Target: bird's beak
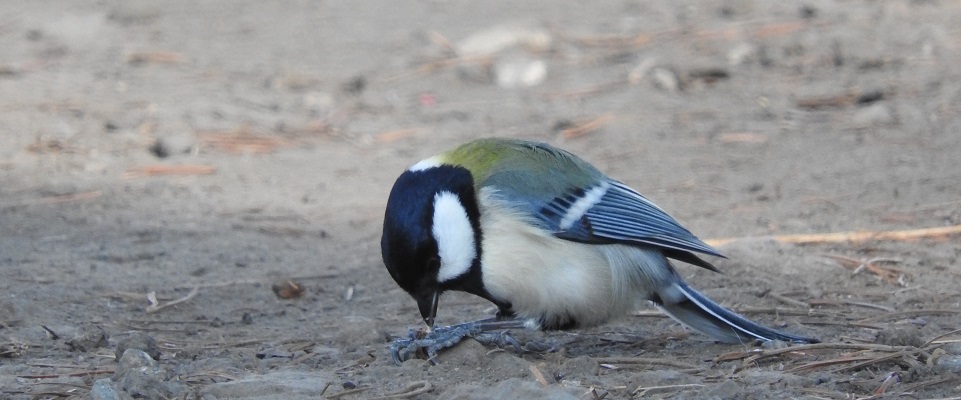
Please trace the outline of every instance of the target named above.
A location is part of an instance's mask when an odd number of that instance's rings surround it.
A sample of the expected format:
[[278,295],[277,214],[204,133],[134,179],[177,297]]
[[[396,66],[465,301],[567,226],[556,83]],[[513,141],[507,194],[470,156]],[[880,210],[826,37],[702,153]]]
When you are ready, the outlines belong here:
[[429,330],[433,328],[437,311],[439,296],[439,291],[435,289],[429,296],[419,297],[417,301],[419,309],[424,321],[427,325]]

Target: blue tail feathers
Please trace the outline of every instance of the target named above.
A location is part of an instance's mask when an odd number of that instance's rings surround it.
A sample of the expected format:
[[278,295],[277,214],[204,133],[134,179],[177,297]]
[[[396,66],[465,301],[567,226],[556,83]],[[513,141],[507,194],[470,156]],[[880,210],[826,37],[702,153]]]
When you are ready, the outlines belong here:
[[800,336],[786,333],[762,326],[722,307],[682,282],[676,282],[677,288],[685,297],[677,302],[666,302],[660,305],[663,311],[679,322],[722,342],[731,343],[746,343],[758,340],[765,341],[778,340],[799,343],[819,343],[817,339]]

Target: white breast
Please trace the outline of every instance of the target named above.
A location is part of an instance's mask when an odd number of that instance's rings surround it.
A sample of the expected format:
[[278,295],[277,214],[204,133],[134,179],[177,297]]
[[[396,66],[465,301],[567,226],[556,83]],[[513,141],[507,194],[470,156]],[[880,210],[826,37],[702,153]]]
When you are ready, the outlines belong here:
[[524,217],[515,210],[498,201],[496,193],[486,188],[480,192],[481,222],[484,243],[481,262],[484,287],[494,296],[510,302],[517,317],[562,322],[572,319],[580,326],[592,326],[626,314],[651,297],[653,287],[660,287],[668,277],[665,258],[659,252],[621,245],[590,245],[560,239],[545,231],[524,222]]

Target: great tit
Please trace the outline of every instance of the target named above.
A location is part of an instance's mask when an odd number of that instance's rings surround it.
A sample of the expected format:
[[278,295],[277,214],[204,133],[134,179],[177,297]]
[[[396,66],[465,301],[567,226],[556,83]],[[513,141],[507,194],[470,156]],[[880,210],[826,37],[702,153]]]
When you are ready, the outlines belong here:
[[[381,244],[383,261],[395,282],[413,297],[428,328],[427,338],[414,335],[393,344],[394,360],[404,359],[397,352],[425,348],[431,354],[462,339],[495,329],[523,327],[548,330],[595,326],[634,310],[642,302],[650,301],[672,318],[719,341],[730,343],[778,340],[811,344],[818,340],[766,328],[716,304],[686,284],[668,259],[674,259],[718,272],[716,268],[695,253],[724,257],[719,251],[694,236],[667,213],[633,189],[609,177],[575,155],[543,143],[501,138],[488,138],[469,142],[442,154],[417,162],[397,178],[387,201]],[[452,290],[468,292],[492,302],[498,309],[497,318],[434,330],[439,295]]]

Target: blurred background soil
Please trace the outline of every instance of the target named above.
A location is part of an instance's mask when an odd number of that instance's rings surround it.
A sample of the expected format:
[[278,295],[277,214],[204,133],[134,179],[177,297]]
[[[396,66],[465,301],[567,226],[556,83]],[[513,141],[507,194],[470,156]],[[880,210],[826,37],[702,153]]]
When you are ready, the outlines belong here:
[[[926,398],[961,397],[961,267],[958,228],[961,219],[961,3],[952,1],[840,1],[766,2],[745,0],[576,2],[450,1],[351,2],[341,1],[86,1],[3,3],[0,24],[0,397],[17,399],[92,398],[465,398]],[[721,303],[766,324],[821,338],[826,344],[788,349],[717,344],[648,308],[596,329],[567,332],[515,332],[522,341],[552,345],[551,352],[516,354],[467,341],[442,355],[437,366],[416,359],[395,367],[387,356],[386,344],[422,324],[413,301],[384,272],[378,247],[384,203],[394,178],[410,164],[467,140],[489,135],[541,140],[572,151],[645,194],[702,238],[714,240],[729,258],[714,260],[724,274],[678,265],[688,282]],[[488,316],[490,305],[464,294],[443,297],[438,323],[450,324]],[[867,231],[860,237],[818,234]]]

